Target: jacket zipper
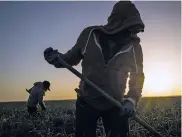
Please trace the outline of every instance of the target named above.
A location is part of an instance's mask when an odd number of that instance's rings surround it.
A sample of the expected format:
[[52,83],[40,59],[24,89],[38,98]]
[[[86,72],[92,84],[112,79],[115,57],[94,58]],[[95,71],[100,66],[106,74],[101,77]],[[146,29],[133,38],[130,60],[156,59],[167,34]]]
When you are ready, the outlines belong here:
[[[107,64],[105,64],[104,69],[104,71],[102,81],[104,80],[104,75],[106,71],[108,66],[113,59],[120,54],[126,53],[126,52],[130,51],[133,47],[132,43],[130,46],[130,47],[123,51],[121,51],[114,55],[114,57],[113,57],[109,60]],[[102,52],[102,49],[96,38],[95,32],[94,34],[93,32],[94,40],[97,46],[100,50],[104,61],[105,62],[104,56]]]
[[[114,58],[120,54],[126,53],[127,52],[131,50],[133,46],[134,45],[129,45],[131,46],[127,49],[123,51],[121,51],[114,55],[114,57],[113,57],[109,60],[107,64],[105,64],[105,69],[107,67]],[[99,48],[103,57],[104,63],[105,61],[104,56],[103,56],[102,49],[96,38],[95,32],[94,34],[93,32],[94,40],[96,44]]]

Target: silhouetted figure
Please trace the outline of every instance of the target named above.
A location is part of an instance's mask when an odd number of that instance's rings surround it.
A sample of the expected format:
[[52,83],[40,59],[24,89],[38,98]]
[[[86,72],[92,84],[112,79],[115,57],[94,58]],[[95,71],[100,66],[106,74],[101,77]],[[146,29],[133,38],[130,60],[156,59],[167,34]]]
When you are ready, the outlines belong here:
[[43,96],[45,96],[45,93],[48,89],[50,92],[50,83],[49,81],[46,81],[42,82],[35,82],[33,87],[32,88],[28,90],[26,88],[26,91],[30,94],[28,99],[27,102],[27,107],[29,114],[31,114],[32,115],[37,113],[37,105],[39,104],[43,110],[46,110],[46,107],[43,101]]
[[[96,123],[99,117],[102,117],[103,123],[108,137],[128,137],[129,127],[128,118],[133,115],[136,105],[141,95],[144,81],[143,64],[143,57],[142,48],[140,44],[140,39],[137,34],[144,31],[144,24],[141,19],[140,14],[133,3],[129,1],[119,1],[114,6],[111,14],[108,19],[108,23],[103,26],[91,26],[84,29],[81,33],[75,45],[67,52],[63,54],[51,48],[47,48],[44,52],[45,60],[57,68],[65,68],[57,60],[57,53],[68,63],[73,66],[78,64],[82,59],[82,74],[106,92],[115,99],[123,104],[123,108],[120,109],[112,104],[94,89],[83,81],[80,81],[79,90],[76,103],[76,137],[96,137]],[[129,77],[129,90],[126,96],[124,96],[128,75]]]

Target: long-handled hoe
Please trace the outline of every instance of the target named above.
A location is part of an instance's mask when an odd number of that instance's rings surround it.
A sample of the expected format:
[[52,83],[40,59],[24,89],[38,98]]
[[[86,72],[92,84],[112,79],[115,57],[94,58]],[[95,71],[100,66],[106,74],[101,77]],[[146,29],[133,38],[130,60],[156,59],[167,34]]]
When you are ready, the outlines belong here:
[[[99,92],[112,103],[119,107],[119,108],[123,108],[122,107],[121,103],[112,98],[111,96],[106,93],[91,81],[89,80],[85,77],[79,72],[67,63],[58,55],[58,60],[63,66],[69,70],[74,74],[84,81],[89,85],[93,87],[93,88]],[[145,121],[140,118],[135,114],[134,114],[132,118],[137,122],[140,124],[149,131],[156,137],[165,137],[163,136],[152,127],[145,122]],[[79,89],[75,89],[76,91]]]

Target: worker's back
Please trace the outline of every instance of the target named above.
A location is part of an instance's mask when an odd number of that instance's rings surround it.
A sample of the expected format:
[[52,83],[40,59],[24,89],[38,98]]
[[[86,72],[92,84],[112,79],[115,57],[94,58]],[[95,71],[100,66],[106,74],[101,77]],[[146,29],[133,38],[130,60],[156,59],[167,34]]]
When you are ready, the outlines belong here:
[[45,94],[43,89],[42,88],[43,84],[42,86],[42,82],[37,82],[35,83],[34,84],[34,85],[31,90],[30,93],[27,103],[27,106],[34,107],[36,107],[40,101],[44,100],[43,99],[44,94]]

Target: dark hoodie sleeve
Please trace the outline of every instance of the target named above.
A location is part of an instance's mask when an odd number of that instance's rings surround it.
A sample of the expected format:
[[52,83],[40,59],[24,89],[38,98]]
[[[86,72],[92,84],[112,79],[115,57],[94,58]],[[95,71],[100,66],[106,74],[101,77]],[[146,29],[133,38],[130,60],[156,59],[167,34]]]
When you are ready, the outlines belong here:
[[133,61],[130,68],[130,74],[129,87],[129,91],[127,95],[127,96],[132,98],[133,99],[137,102],[141,96],[144,82],[144,77],[145,79],[143,69],[143,55],[142,48],[140,44],[138,44],[133,47]]
[[88,38],[89,32],[90,29],[86,28],[81,32],[81,33],[78,38],[75,45],[69,50],[64,54],[61,55],[61,56],[66,62],[72,66],[74,65],[78,65],[81,60],[82,58],[83,60],[82,49],[86,44]]

